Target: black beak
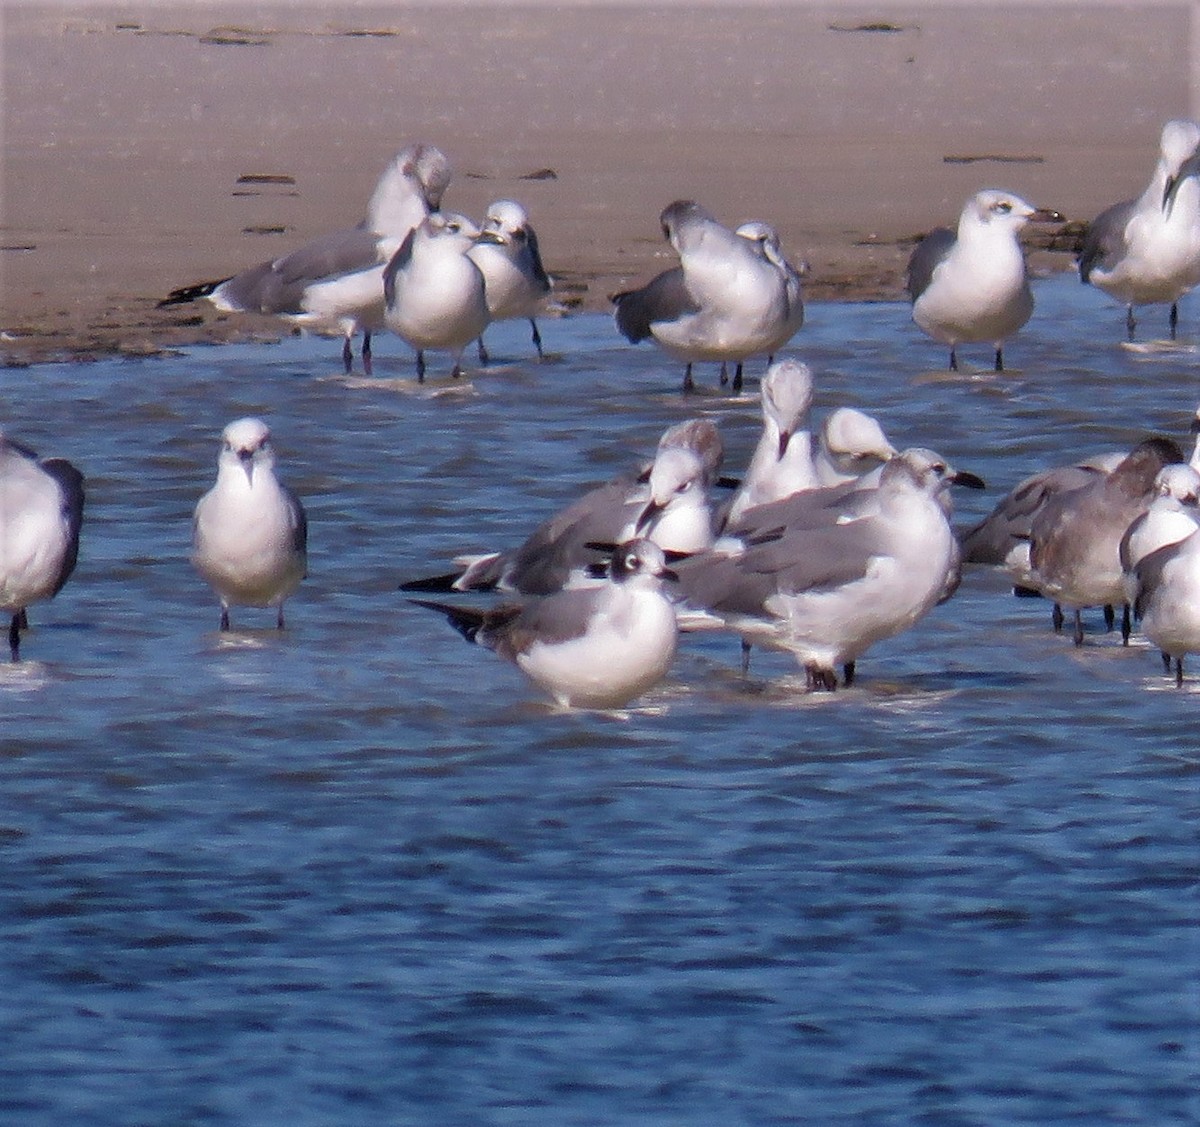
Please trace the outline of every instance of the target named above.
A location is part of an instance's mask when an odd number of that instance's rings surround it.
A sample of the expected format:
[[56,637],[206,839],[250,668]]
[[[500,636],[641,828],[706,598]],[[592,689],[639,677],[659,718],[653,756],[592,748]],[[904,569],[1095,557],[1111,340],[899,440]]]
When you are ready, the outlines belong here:
[[635,532],[641,534],[657,517],[663,510],[664,506],[658,502],[650,501],[639,516],[635,525]]
[[951,483],[964,486],[972,489],[983,490],[987,488],[986,483],[978,476],[968,471],[957,471],[950,479]]

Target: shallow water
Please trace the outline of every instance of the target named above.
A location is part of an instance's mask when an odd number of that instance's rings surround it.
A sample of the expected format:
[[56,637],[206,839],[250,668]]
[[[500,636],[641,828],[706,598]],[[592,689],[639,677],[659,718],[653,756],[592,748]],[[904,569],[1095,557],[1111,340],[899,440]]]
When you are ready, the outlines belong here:
[[[689,639],[664,686],[621,714],[559,712],[511,669],[404,600],[397,582],[444,568],[454,553],[512,544],[546,514],[651,451],[665,426],[699,412],[719,422],[736,473],[758,433],[757,380],[732,400],[701,370],[702,395],[679,396],[680,371],[652,349],[624,346],[605,317],[577,316],[542,326],[552,360],[531,364],[522,325],[492,328],[493,365],[453,388],[441,375],[419,390],[399,341],[380,339],[376,382],[340,379],[336,345],[320,340],[196,349],[178,358],[2,370],[4,429],[41,451],[72,458],[89,478],[80,567],[58,600],[34,607],[20,665],[0,667],[0,1121],[16,1124],[1005,1124],[1199,1122],[1197,848],[1200,677],[1177,692],[1143,640],[1125,650],[1094,621],[1082,649],[1051,632],[1045,603],[1012,600],[1001,577],[980,570],[916,629],[869,652],[854,689],[812,698],[790,658],[757,651],[744,679],[733,639]],[[876,412],[897,446],[928,445],[989,481],[987,494],[959,496],[961,520],[983,513],[1025,473],[1163,431],[1183,439],[1200,395],[1197,349],[1136,352],[1121,347],[1123,311],[1068,278],[1040,283],[1035,317],[1008,349],[1009,373],[944,377],[944,351],[919,335],[903,305],[814,305],[793,350],[817,371],[817,415],[843,402]],[[250,412],[270,420],[285,478],[305,500],[310,520],[310,574],[277,633],[271,612],[235,611],[233,635],[217,634],[218,605],[188,565],[191,507],[211,482],[222,425]],[[1186,332],[1200,338],[1195,299],[1181,311]],[[1166,314],[1147,310],[1142,333],[1162,332]]]

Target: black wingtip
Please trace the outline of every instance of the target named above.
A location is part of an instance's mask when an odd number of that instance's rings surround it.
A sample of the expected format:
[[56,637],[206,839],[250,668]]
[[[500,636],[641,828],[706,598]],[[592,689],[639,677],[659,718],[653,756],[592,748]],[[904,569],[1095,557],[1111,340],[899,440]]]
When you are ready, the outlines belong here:
[[403,582],[397,587],[401,591],[407,591],[437,593],[450,593],[458,590],[455,584],[462,576],[462,571],[443,575],[424,577]]
[[428,600],[411,599],[407,600],[414,605],[437,612],[445,617],[453,628],[468,642],[475,643],[477,634],[485,621],[485,613],[479,609],[459,607]]
[[220,286],[230,279],[226,278],[218,280],[198,283],[171,291],[167,296],[156,304],[156,308],[164,308],[176,305],[188,303],[208,297]]

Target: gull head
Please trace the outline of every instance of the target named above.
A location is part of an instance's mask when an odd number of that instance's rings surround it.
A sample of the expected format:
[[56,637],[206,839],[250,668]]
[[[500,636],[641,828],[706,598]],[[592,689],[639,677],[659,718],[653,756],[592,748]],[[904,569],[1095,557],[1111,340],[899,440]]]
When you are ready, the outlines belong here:
[[1015,236],[1028,222],[1062,222],[1064,217],[1053,209],[1035,207],[1013,193],[997,189],[986,189],[977,193],[966,203],[959,224],[1010,232]]
[[792,435],[804,428],[811,405],[813,393],[813,377],[811,369],[804,363],[789,359],[773,363],[761,382],[762,407],[764,418],[774,422],[779,432],[778,457],[783,458]]
[[502,245],[521,245],[529,240],[528,215],[524,207],[516,201],[504,199],[490,203],[480,230],[492,236],[494,241]]
[[271,469],[275,463],[269,428],[260,418],[246,417],[230,423],[223,429],[219,467],[240,467],[246,475],[248,483],[253,487],[253,476],[256,469]]

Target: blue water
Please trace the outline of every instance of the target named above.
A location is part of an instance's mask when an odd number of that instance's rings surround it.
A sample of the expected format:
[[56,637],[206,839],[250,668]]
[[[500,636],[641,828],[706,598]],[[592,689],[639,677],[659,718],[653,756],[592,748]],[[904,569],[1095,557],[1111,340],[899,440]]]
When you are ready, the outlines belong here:
[[[336,345],[318,340],[194,349],[180,357],[0,370],[3,427],[44,453],[71,457],[89,478],[80,567],[57,601],[33,607],[22,663],[0,671],[0,1121],[17,1125],[934,1124],[1193,1124],[1200,1122],[1199,679],[1177,691],[1144,641],[1125,649],[1092,620],[1082,649],[1052,633],[1045,604],[1011,599],[1002,578],[980,570],[916,629],[869,652],[853,689],[813,698],[789,657],[757,651],[744,679],[734,639],[688,639],[667,683],[622,714],[558,712],[512,669],[397,593],[399,581],[442,569],[455,553],[510,545],[553,509],[650,452],[665,426],[699,412],[718,421],[736,474],[758,433],[757,382],[731,401],[702,370],[703,395],[681,397],[678,366],[619,341],[606,317],[577,315],[542,326],[552,360],[531,364],[523,326],[494,326],[488,339],[499,362],[453,389],[441,375],[419,391],[400,342],[381,338],[376,383],[340,379]],[[1183,439],[1200,395],[1198,351],[1135,353],[1121,347],[1122,310],[1062,278],[1039,284],[1035,317],[1008,349],[1009,373],[942,378],[943,351],[920,336],[899,304],[815,304],[793,350],[817,371],[817,415],[845,402],[876,412],[896,445],[930,445],[993,487],[959,499],[961,520],[984,513],[1024,473],[1164,431]],[[188,565],[191,507],[211,482],[222,425],[250,412],[270,420],[285,478],[305,500],[310,520],[310,573],[278,634],[271,612],[235,611],[235,633],[217,634],[218,604]],[[1200,338],[1200,305],[1183,307],[1184,332]],[[1161,333],[1166,317],[1147,310],[1144,335]]]

